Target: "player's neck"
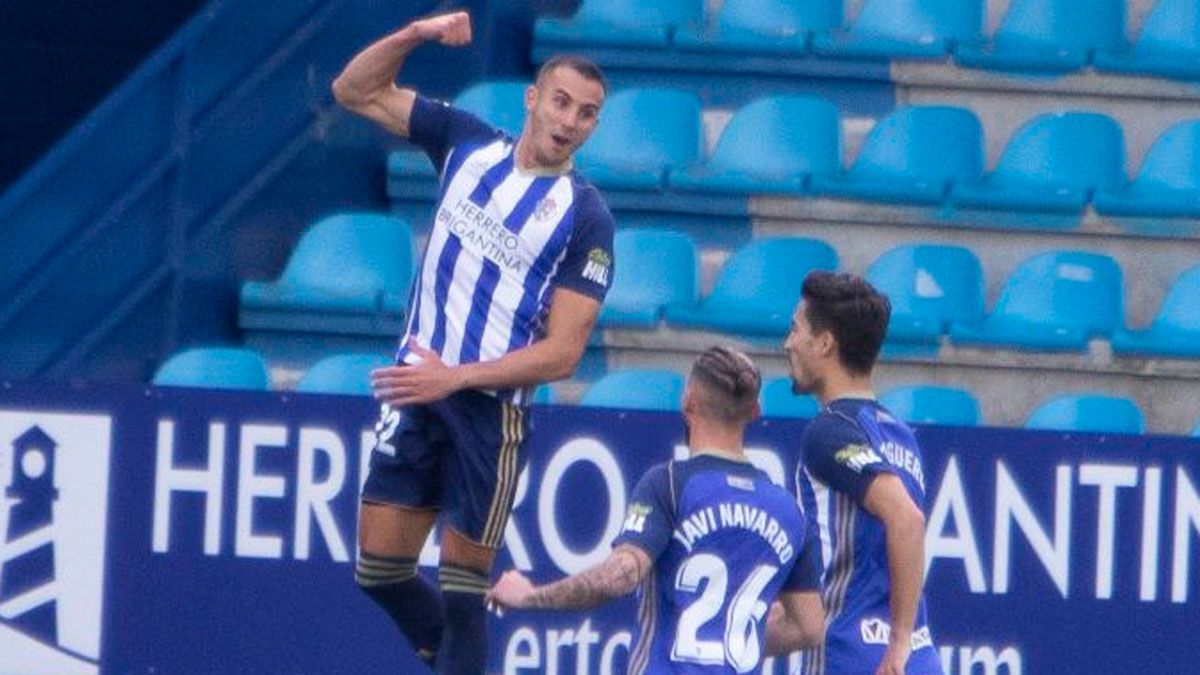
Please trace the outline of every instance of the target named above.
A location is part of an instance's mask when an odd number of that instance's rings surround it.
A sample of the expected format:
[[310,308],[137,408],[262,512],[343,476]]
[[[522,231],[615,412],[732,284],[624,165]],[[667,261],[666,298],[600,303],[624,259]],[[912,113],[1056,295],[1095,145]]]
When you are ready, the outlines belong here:
[[707,425],[692,425],[689,436],[689,453],[691,457],[700,454],[710,454],[725,457],[732,459],[744,460],[745,456],[743,450],[743,433],[739,430],[735,431]]
[[843,371],[832,373],[826,377],[822,387],[816,394],[822,404],[826,405],[835,400],[844,399],[875,399],[870,375],[862,376],[852,375]]
[[514,151],[516,167],[523,173],[538,175],[563,175],[573,168],[573,157],[569,157],[559,165],[553,166],[547,166],[538,162],[531,146],[525,142],[526,135],[522,135],[518,140]]

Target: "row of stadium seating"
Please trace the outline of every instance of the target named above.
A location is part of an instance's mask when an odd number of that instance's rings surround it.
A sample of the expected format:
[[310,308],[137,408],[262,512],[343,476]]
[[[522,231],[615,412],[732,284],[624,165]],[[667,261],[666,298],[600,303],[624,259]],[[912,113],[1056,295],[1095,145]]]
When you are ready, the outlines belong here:
[[[802,96],[776,96],[759,99],[737,110],[724,128],[710,157],[703,152],[701,103],[694,93],[675,89],[635,88],[615,92],[606,103],[604,121],[578,155],[581,171],[604,190],[667,193],[687,197],[688,208],[699,209],[715,195],[744,197],[767,193],[942,207],[946,218],[967,209],[1080,215],[1089,202],[1102,215],[1116,217],[1200,218],[1200,119],[1182,120],[1161,134],[1141,159],[1139,174],[1127,181],[1123,129],[1112,117],[1096,112],[1053,112],[1031,118],[1009,139],[994,169],[985,172],[985,138],[979,119],[970,110],[949,106],[906,106],[875,122],[851,166],[845,169],[838,109],[824,99]],[[461,106],[515,133],[523,116],[522,86],[512,81],[478,84],[457,99]],[[388,158],[389,194],[399,200],[433,197],[435,171],[418,151],[394,151]],[[1079,220],[1029,220],[1030,224],[1063,223],[1055,227],[1078,225]]]
[[1004,71],[1065,72],[1090,66],[1115,73],[1132,73],[1179,79],[1200,79],[1200,4],[1195,0],[1158,0],[1132,43],[1125,38],[1125,4],[1122,0],[1013,0],[994,34],[984,36],[985,0],[867,0],[851,23],[844,22],[843,0],[739,0],[722,3],[718,14],[705,16],[705,0],[585,0],[570,19],[543,18],[535,26],[535,45],[546,50],[593,48],[651,49],[676,53],[749,54],[781,58],[815,56],[841,60],[920,59],[952,58],[961,66]]
[[[154,385],[264,391],[270,389],[266,360],[250,349],[226,347],[186,349],[164,362],[153,378]],[[1025,428],[1122,433],[1141,433],[1145,430],[1142,413],[1131,399],[1096,393],[1073,393],[1056,396],[1038,406],[1026,419]],[[628,369],[610,373],[589,386],[579,402],[582,406],[665,411],[677,410],[684,386],[684,376],[670,370]],[[899,417],[913,423],[973,426],[982,422],[976,397],[964,389],[932,385],[914,385],[894,388],[881,394],[880,401]],[[379,354],[349,353],[327,356],[308,369],[294,387],[297,392],[348,395],[369,395],[369,371],[390,364],[392,360]],[[770,378],[764,384],[761,400],[764,416],[811,418],[818,412],[818,403],[810,396],[793,395],[789,377]],[[535,403],[565,403],[555,395],[554,386],[542,386],[535,397]],[[1200,424],[1193,433],[1200,435]]]
[[[985,344],[1032,350],[1084,350],[1092,338],[1110,339],[1116,354],[1200,358],[1200,266],[1184,271],[1169,290],[1151,326],[1133,331],[1124,327],[1123,274],[1117,262],[1105,254],[1053,249],[1027,258],[1010,273],[992,313],[985,313],[984,274],[978,257],[966,247],[916,243],[892,248],[876,258],[865,271],[866,277],[891,297],[894,310],[888,341],[894,345],[935,346],[947,336],[954,344]],[[824,241],[795,237],[759,238],[732,253],[721,268],[711,292],[701,299],[700,256],[689,236],[673,230],[628,227],[617,230],[614,247],[619,266],[599,323],[604,328],[654,329],[664,320],[669,326],[776,339],[786,334],[803,277],[811,269],[838,269],[839,254]],[[244,330],[399,335],[414,267],[413,236],[406,222],[378,214],[336,214],[317,223],[303,235],[278,281],[244,283],[238,322]]]

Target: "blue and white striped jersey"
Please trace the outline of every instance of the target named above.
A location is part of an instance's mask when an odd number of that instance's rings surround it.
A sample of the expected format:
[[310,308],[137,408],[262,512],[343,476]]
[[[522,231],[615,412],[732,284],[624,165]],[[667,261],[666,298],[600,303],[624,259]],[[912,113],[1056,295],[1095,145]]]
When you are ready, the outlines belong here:
[[[438,101],[417,97],[410,119],[410,140],[423,149],[440,170],[440,195],[428,242],[414,282],[406,330],[396,360],[412,363],[416,358],[406,347],[409,340],[436,352],[448,365],[495,360],[540,338],[554,289],[567,288],[602,301],[612,280],[614,221],[597,190],[573,170],[560,175],[529,173],[518,168],[515,161],[516,141],[471,115]],[[525,392],[499,392],[501,396],[522,404]]]
[[[823,594],[828,616],[825,645],[805,652],[803,673],[809,675],[874,672],[888,645],[890,633],[889,572],[884,525],[861,506],[871,479],[883,472],[899,476],[919,509],[925,510],[925,487],[921,454],[911,429],[872,399],[841,399],[830,402],[806,428],[801,441],[801,461],[796,474],[797,494],[809,525],[819,533],[823,576]],[[928,627],[924,596],[918,607],[907,674],[912,675],[939,675],[943,672]]]
[[748,673],[760,665],[765,645],[766,616],[771,603],[781,591],[817,591],[820,582],[816,539],[806,535],[804,520],[791,495],[750,464],[703,453],[683,461],[660,464],[650,469],[636,485],[622,532],[613,545],[628,543],[643,549],[654,563],[639,589],[638,620],[640,635],[628,661],[631,675]]

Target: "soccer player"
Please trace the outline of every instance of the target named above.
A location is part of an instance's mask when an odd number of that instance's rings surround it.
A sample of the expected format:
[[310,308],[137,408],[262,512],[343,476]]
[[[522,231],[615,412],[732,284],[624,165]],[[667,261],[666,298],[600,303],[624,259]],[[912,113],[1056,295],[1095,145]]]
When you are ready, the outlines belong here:
[[812,392],[822,404],[821,412],[806,428],[800,444],[801,464],[796,474],[797,492],[810,526],[817,529],[822,543],[824,599],[829,615],[824,645],[805,653],[805,675],[857,673],[928,675],[943,672],[928,628],[923,597],[925,484],[919,448],[909,427],[897,420],[873,398],[871,375],[889,323],[890,301],[858,276],[817,271],[806,277],[785,345],[795,392]]
[[[558,57],[547,61],[525,93],[526,118],[521,138],[514,140],[468,114],[394,84],[408,53],[427,41],[455,47],[472,41],[468,14],[457,12],[415,21],[365,48],[352,59],[332,85],[340,105],[421,146],[440,172],[440,194],[433,225],[415,283],[396,365],[372,373],[373,392],[383,404],[376,445],[361,500],[356,581],[407,636],[418,656],[444,673],[482,673],[486,662],[485,595],[495,554],[502,541],[524,455],[527,428],[525,405],[533,385],[570,376],[579,363],[612,275],[613,219],[597,190],[572,169],[572,156],[596,128],[607,85],[597,66],[583,59]],[[437,518],[442,521],[438,593],[416,573],[417,557]]]
[[[748,462],[742,448],[745,425],[757,416],[761,377],[747,356],[731,349],[716,346],[703,353],[693,365],[682,404],[688,435],[690,458],[656,465],[643,476],[634,490],[624,527],[607,559],[592,569],[537,588],[518,571],[505,572],[487,597],[498,608],[586,609],[631,592],[640,585],[639,638],[629,660],[629,673],[748,673],[758,665],[762,656],[785,654],[820,642],[825,616],[820,600],[817,540],[806,536],[805,522],[791,495]],[[780,603],[767,615],[776,597]]]

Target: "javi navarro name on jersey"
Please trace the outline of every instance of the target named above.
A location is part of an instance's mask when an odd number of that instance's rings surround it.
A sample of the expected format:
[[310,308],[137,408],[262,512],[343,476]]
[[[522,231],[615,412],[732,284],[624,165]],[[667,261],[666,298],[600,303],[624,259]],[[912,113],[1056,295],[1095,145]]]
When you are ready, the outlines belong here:
[[781,564],[786,564],[795,556],[795,550],[788,533],[775,518],[770,516],[764,509],[737,502],[722,502],[714,506],[707,506],[689,515],[673,530],[672,537],[683,545],[690,554],[700,539],[722,529],[737,528],[748,530],[759,535],[776,554]]

